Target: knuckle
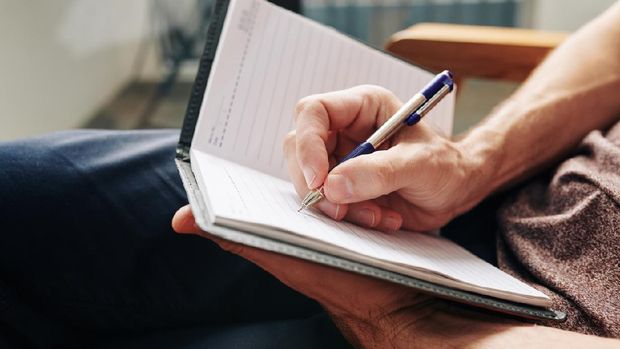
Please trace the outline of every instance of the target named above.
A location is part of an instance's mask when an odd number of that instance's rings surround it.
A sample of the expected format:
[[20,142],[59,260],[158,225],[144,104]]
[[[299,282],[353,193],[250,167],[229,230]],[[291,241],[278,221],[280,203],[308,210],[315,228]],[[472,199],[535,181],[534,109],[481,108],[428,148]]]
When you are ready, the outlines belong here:
[[386,195],[385,191],[387,187],[390,187],[390,184],[395,182],[396,178],[396,167],[394,163],[390,161],[384,161],[386,162],[377,163],[373,165],[375,169],[373,173],[372,180],[372,184],[376,191]]
[[390,116],[401,103],[396,95],[391,91],[383,87],[374,85],[361,85],[360,87],[359,93],[362,100],[362,105],[376,111],[377,116],[381,119],[385,118],[386,119]]
[[295,116],[298,117],[303,113],[308,110],[315,108],[317,104],[320,104],[320,102],[317,95],[311,95],[301,99],[296,103],[295,108]]
[[[307,97],[306,97],[297,102],[295,109],[296,130],[298,131],[298,136],[302,137],[317,131],[315,129],[329,129],[329,117],[324,96],[320,95],[312,95]],[[303,122],[299,121],[303,118]],[[326,133],[323,137],[327,137]],[[306,126],[313,126],[309,128]]]
[[307,101],[307,97],[305,97],[301,99],[295,104],[294,112],[295,110],[295,115],[296,117],[305,109],[308,102]]
[[376,93],[385,90],[387,91],[388,90],[378,85],[370,84],[361,84],[363,85],[358,85],[357,89],[358,88],[364,92],[369,93]]
[[394,98],[396,97],[394,93],[390,90],[384,87],[376,85],[368,84],[364,84],[366,85],[360,85],[359,88],[360,88],[362,93],[372,98],[380,97],[381,98]]
[[290,131],[285,137],[283,141],[283,149],[285,152],[294,148],[296,143],[296,132],[294,131]]

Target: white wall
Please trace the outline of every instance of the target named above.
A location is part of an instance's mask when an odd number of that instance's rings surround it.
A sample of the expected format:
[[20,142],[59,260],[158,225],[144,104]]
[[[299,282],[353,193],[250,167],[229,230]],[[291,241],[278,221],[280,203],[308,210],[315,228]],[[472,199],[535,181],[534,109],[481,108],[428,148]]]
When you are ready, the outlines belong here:
[[147,0],[34,0],[30,1],[16,0],[0,0],[0,141],[62,129],[77,127],[87,119],[121,87],[130,77],[140,40],[146,37],[148,7]]
[[595,17],[613,4],[617,0],[524,0],[524,4],[525,12],[523,18],[523,24],[528,27],[545,30],[568,31],[574,31],[584,24]]
[[[130,78],[139,43],[148,38],[150,29],[148,20],[150,0],[0,0],[0,141],[79,126],[116,93]],[[574,30],[611,5],[616,0],[523,0],[524,10],[522,21],[525,26],[548,30]],[[171,0],[171,5],[181,14],[181,21],[188,17],[186,11],[180,11],[179,7],[188,8],[192,0]],[[153,58],[148,56],[151,68],[142,71],[142,77],[152,78],[158,77],[158,70],[153,67]]]

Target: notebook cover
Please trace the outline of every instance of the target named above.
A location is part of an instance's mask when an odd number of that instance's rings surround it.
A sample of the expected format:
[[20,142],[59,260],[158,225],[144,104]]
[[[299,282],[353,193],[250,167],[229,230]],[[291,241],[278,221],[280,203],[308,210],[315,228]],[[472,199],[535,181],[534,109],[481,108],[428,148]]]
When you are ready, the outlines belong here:
[[208,223],[208,212],[191,167],[189,152],[196,124],[199,116],[204,94],[230,0],[217,0],[214,6],[207,34],[207,40],[200,62],[196,79],[194,83],[185,116],[176,153],[176,163],[194,215],[199,226],[210,234],[231,241],[287,255],[408,286],[421,292],[434,295],[438,297],[525,318],[561,321],[565,320],[566,314],[562,312],[508,301],[455,289],[346,259],[274,239],[264,237],[251,232],[237,230],[218,225],[212,225]]

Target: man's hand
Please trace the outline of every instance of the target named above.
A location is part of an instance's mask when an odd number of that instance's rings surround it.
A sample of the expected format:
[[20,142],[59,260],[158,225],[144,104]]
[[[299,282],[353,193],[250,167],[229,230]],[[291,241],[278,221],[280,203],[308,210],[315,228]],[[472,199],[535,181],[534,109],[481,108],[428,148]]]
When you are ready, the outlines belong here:
[[357,347],[370,348],[531,348],[618,348],[618,341],[590,336],[522,323],[464,310],[403,286],[290,257],[229,242],[212,236],[200,230],[196,225],[189,206],[185,206],[175,214],[172,224],[176,232],[196,234],[213,240],[221,247],[253,262],[292,288],[322,304],[346,338]]
[[478,190],[483,182],[480,173],[480,162],[467,154],[454,142],[438,135],[423,122],[403,129],[377,152],[352,159],[329,170],[358,144],[364,141],[401,106],[401,102],[389,91],[381,87],[365,85],[346,90],[310,96],[301,100],[296,107],[296,130],[290,133],[285,141],[284,150],[291,179],[298,194],[302,197],[311,189],[324,185],[326,198],[316,206],[333,219],[344,219],[360,225],[388,231],[404,228],[414,230],[428,230],[440,227],[454,217],[475,205],[484,195]]
[[399,342],[409,342],[409,337],[414,334],[417,324],[434,311],[437,301],[427,296],[420,295],[410,288],[309,262],[294,258],[225,241],[204,233],[195,225],[190,206],[185,206],[178,211],[173,219],[173,227],[177,232],[198,234],[214,241],[224,249],[248,259],[272,274],[288,286],[314,299],[324,306],[349,341],[368,347],[396,347]]
[[[300,196],[325,182],[327,199],[318,207],[331,217],[386,230],[405,228],[424,230],[438,227],[475,204],[486,195],[556,161],[592,129],[603,128],[617,120],[620,103],[616,92],[620,86],[617,38],[620,32],[620,1],[605,14],[580,31],[549,57],[516,94],[493,113],[490,118],[457,143],[438,136],[422,123],[404,130],[393,140],[390,148],[357,158],[340,165],[327,175],[330,166],[368,136],[396,110],[400,103],[392,94],[381,88],[365,86],[306,98],[297,106],[297,130],[287,138],[285,150],[292,179]],[[321,303],[352,342],[366,347],[449,348],[548,348],[619,347],[618,341],[537,326],[505,321],[450,309],[433,300],[401,286],[216,239],[196,227],[189,206],[178,211],[173,220],[173,228],[179,232],[199,234],[212,239],[226,249],[252,261],[291,287]],[[574,62],[579,62],[579,69],[572,69]]]

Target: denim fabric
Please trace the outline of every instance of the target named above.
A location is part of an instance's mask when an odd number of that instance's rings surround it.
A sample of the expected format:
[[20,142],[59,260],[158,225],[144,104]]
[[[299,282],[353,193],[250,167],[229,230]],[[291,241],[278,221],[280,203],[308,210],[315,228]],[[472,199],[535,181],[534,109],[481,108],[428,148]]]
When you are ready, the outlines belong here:
[[0,143],[0,347],[70,348],[75,347],[128,348],[207,348],[342,347],[347,345],[328,317],[317,303],[293,291],[251,263],[220,249],[208,240],[195,236],[176,235],[169,226],[174,212],[187,201],[173,161],[178,132],[167,130],[152,131],[69,131],[32,139]]

